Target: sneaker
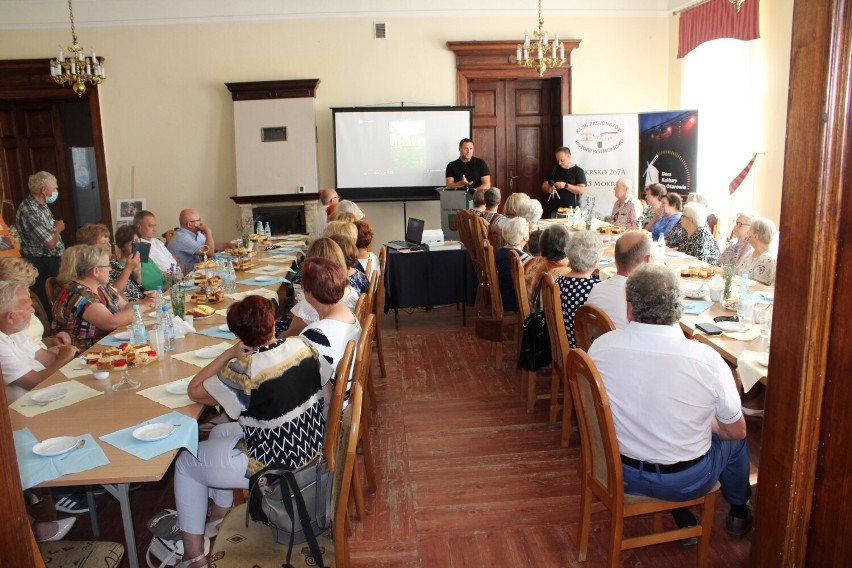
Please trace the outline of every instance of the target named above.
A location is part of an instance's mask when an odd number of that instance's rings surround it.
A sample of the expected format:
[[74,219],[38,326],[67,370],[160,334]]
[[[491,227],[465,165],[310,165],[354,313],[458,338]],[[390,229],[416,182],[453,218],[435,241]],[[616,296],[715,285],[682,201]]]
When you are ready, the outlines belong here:
[[60,512],[71,514],[79,514],[89,512],[89,508],[86,502],[86,496],[83,494],[67,494],[56,497],[60,497],[55,502],[55,509]]
[[746,534],[751,530],[753,523],[753,514],[750,507],[746,518],[733,517],[730,514],[726,516],[725,528],[728,533],[735,536],[742,536]]

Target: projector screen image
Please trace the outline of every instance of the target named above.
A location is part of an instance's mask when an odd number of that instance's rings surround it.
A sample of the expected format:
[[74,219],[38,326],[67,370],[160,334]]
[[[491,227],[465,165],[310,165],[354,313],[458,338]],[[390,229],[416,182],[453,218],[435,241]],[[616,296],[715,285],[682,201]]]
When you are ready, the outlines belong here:
[[336,180],[336,187],[341,196],[364,200],[375,199],[413,199],[438,198],[434,188],[445,186],[445,171],[447,163],[457,158],[459,141],[469,136],[471,115],[470,107],[412,107],[395,109],[333,109]]

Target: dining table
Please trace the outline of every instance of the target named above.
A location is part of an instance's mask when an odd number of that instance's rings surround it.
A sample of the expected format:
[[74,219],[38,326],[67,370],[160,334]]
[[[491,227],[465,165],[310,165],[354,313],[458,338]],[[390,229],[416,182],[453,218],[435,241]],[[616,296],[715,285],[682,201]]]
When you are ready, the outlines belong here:
[[[176,339],[174,351],[159,351],[154,362],[128,369],[127,377],[140,383],[137,390],[116,391],[111,387],[121,380],[122,372],[109,372],[107,379],[96,379],[91,369],[77,357],[34,389],[10,405],[12,430],[23,439],[31,435],[37,442],[65,435],[87,441],[69,454],[98,451],[93,459],[102,465],[44,480],[33,486],[42,488],[99,485],[119,501],[130,568],[138,568],[139,562],[133,526],[129,492],[131,484],[157,482],[163,478],[182,447],[197,448],[198,427],[197,420],[204,409],[202,405],[192,402],[177,384],[185,383],[226,347],[235,343],[237,338],[227,331],[226,310],[231,303],[247,294],[262,294],[274,300],[282,278],[263,278],[264,275],[281,272],[278,268],[289,269],[295,254],[304,249],[307,236],[298,235],[272,241],[279,249],[256,253],[253,269],[237,273],[237,287],[219,303],[209,303],[216,312],[204,318],[194,317],[194,331]],[[184,445],[151,456],[149,440],[135,435],[150,421],[163,421],[183,435]],[[37,394],[58,385],[69,393],[66,399],[43,403]],[[128,332],[120,328],[87,350],[86,354],[97,353],[117,344],[116,335]],[[39,457],[44,468],[65,465],[59,462],[64,456]],[[195,307],[187,291],[186,310]],[[149,316],[147,328],[156,322]],[[249,279],[253,284],[240,284]]]

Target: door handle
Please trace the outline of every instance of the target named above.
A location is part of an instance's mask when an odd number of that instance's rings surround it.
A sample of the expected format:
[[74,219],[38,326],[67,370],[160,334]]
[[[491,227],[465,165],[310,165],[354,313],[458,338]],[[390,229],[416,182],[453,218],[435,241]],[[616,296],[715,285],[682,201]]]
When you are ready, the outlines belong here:
[[514,175],[513,171],[514,170],[510,169],[509,176],[509,183],[510,193],[514,188],[514,186],[515,180],[519,178],[519,176]]

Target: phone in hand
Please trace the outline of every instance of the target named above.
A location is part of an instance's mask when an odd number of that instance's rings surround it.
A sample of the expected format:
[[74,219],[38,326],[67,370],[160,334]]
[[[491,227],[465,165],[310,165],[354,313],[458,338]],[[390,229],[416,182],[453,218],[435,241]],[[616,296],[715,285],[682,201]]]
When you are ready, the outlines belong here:
[[696,324],[696,328],[708,335],[720,335],[724,332],[721,328],[712,323],[706,322]]
[[131,251],[131,256],[138,252],[139,254],[140,262],[144,263],[148,261],[150,253],[151,245],[152,244],[140,241],[133,241]]

